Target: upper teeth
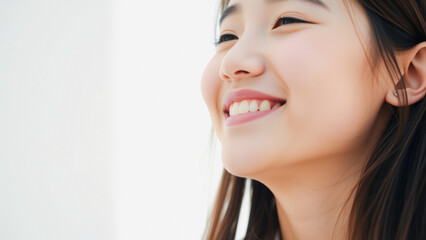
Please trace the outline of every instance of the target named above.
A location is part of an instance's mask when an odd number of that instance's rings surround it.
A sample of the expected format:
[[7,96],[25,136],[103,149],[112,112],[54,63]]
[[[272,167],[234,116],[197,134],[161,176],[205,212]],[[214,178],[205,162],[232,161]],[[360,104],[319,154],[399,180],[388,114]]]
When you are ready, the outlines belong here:
[[[270,101],[266,100],[261,101],[259,100],[244,100],[240,102],[235,102],[230,106],[229,113],[230,116],[234,116],[250,112],[262,111],[271,110],[271,105]],[[276,103],[272,108],[273,109],[277,108],[281,106],[280,103]],[[260,102],[260,105],[257,104]]]

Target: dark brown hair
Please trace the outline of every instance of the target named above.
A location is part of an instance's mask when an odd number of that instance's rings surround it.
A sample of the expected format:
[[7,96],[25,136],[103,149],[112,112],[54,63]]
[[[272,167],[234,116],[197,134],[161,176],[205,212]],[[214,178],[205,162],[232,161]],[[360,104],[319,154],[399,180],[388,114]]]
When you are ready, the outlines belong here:
[[[382,61],[389,75],[389,79],[393,81],[398,92],[402,107],[394,107],[388,104],[384,103],[393,113],[383,134],[366,164],[359,181],[353,191],[354,199],[349,218],[347,233],[347,239],[355,240],[376,239],[426,239],[426,119],[425,115],[426,103],[426,97],[414,104],[407,106],[407,96],[402,75],[396,61],[395,52],[407,50],[426,40],[426,5],[425,0],[359,0],[355,2],[364,9],[369,20],[373,36],[373,62]],[[245,240],[263,239],[274,239],[275,235],[281,236],[274,196],[267,187],[258,181],[237,177],[224,170],[215,205],[211,216],[208,222],[204,238],[211,240],[230,240],[235,238],[236,231],[246,182],[251,182],[251,196],[250,213]],[[229,4],[229,0],[221,0],[221,12]],[[397,76],[399,81],[394,81]]]

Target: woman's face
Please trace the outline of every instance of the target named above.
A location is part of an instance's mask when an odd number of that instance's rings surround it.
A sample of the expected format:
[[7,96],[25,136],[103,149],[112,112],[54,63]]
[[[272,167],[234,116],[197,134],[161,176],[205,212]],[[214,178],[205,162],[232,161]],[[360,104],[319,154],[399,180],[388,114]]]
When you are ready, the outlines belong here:
[[[222,160],[226,169],[235,175],[247,177],[292,165],[320,159],[342,159],[362,153],[371,145],[372,134],[377,133],[383,125],[381,109],[389,84],[373,76],[366,55],[369,50],[370,32],[364,12],[358,7],[351,6],[352,20],[346,7],[341,0],[231,0],[228,6],[233,6],[233,11],[228,12],[221,23],[219,33],[221,39],[216,53],[208,64],[202,78],[202,93],[211,115],[213,126],[222,146]],[[268,102],[271,107],[278,107],[268,111]]]

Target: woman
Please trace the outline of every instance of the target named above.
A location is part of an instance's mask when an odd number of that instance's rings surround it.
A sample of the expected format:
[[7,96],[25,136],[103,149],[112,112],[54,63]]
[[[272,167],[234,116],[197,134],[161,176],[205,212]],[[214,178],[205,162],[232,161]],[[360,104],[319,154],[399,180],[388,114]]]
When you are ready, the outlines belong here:
[[210,113],[214,129],[222,146],[222,159],[225,169],[214,209],[206,231],[207,239],[234,239],[245,183],[251,183],[251,210],[245,239],[426,239],[426,172],[425,145],[426,41],[425,0],[366,1],[312,0],[222,0],[217,52],[206,67],[202,80],[202,93]]

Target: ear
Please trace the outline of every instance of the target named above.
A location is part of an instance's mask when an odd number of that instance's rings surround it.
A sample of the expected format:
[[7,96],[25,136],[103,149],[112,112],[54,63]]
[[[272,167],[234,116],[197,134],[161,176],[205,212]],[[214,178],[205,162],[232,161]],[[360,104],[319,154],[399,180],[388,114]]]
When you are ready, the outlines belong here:
[[[426,91],[426,41],[420,43],[408,50],[401,52],[396,55],[397,60],[400,65],[400,69],[402,73],[408,100],[407,104],[410,105],[415,103],[421,100],[425,97]],[[386,102],[392,105],[397,106],[402,106],[402,103],[399,99],[403,97],[403,89],[395,89],[393,85],[388,91],[386,95]],[[396,91],[399,96],[394,96]],[[402,86],[399,82],[396,86]]]

